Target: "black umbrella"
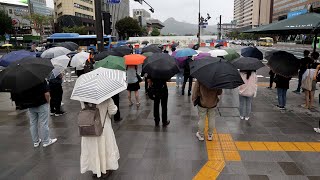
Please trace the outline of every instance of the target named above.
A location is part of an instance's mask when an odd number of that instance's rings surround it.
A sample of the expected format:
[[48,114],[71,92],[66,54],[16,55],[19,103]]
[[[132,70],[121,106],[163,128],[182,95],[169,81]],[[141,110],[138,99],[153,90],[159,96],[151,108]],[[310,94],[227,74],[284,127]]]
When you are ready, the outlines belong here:
[[207,87],[211,89],[217,88],[220,89],[233,89],[243,84],[245,84],[244,83],[237,69],[237,68],[228,62],[220,58],[209,57],[205,57],[201,59],[190,63],[191,75],[193,77],[194,77],[201,83]]
[[26,57],[9,65],[7,68],[0,73],[0,79],[1,89],[9,90],[13,92],[19,93],[32,88],[33,87],[39,84],[43,83],[44,79],[49,75],[54,68],[50,60],[41,58],[31,57]]
[[79,45],[73,42],[62,42],[60,43],[54,44],[53,47],[64,47],[70,50],[70,51],[74,51],[78,50],[79,46]]
[[151,45],[144,47],[142,50],[142,54],[148,52],[157,53],[161,53],[162,52],[160,47],[156,45]]
[[111,50],[112,51],[114,52],[115,56],[119,56],[122,57],[126,55],[130,55],[132,51],[132,49],[130,47],[126,46],[118,46],[120,47],[116,47]]
[[[110,55],[115,56],[119,56],[119,53],[112,51],[102,51],[102,52],[95,55],[94,58],[95,61],[99,61],[109,56]],[[120,57],[122,57],[121,54]]]
[[263,54],[260,50],[255,47],[249,47],[241,49],[241,55],[245,57],[249,57],[256,58],[260,60],[263,60]]
[[252,70],[254,71],[259,69],[265,66],[259,59],[250,57],[241,57],[237,59],[235,59],[235,60],[231,62],[237,69],[244,70]]
[[161,79],[168,80],[179,72],[179,69],[175,61],[174,57],[171,56],[165,53],[154,53],[154,54],[146,59],[143,65],[143,67],[142,71],[146,73],[152,77],[153,78],[157,79]]
[[200,46],[199,44],[195,44],[192,48],[192,49],[197,50],[199,50]]
[[174,43],[170,46],[173,48],[175,48],[179,46],[179,43]]
[[265,59],[269,60],[272,55],[276,52],[279,52],[275,50],[271,50],[273,51],[269,51],[265,52]]
[[281,75],[285,77],[291,77],[297,74],[300,64],[299,60],[292,54],[285,51],[277,51],[279,52],[275,52],[269,57],[268,58],[268,64],[267,64],[274,73]]
[[223,46],[222,44],[219,44],[215,45],[215,48],[219,48]]
[[143,41],[141,44],[147,45],[148,43],[149,45],[149,41]]

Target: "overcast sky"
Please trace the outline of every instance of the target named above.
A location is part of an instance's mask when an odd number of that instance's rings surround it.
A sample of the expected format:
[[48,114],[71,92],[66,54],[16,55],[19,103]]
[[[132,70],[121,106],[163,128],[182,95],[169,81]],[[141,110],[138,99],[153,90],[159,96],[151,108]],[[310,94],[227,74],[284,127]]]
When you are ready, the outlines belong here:
[[[164,21],[169,18],[172,17],[179,21],[182,21],[196,24],[197,22],[199,5],[198,7],[198,0],[145,0],[155,9],[155,13],[151,15],[153,18],[157,18],[162,21]],[[201,8],[202,16],[206,17],[206,13],[209,13],[212,18],[209,22],[211,24],[217,24],[219,15],[222,15],[222,22],[225,23],[230,22],[233,18],[233,4],[234,0],[201,0]],[[130,0],[130,12],[132,16],[132,9],[142,8],[147,10],[150,8],[145,4],[142,5],[132,0]],[[53,0],[47,0],[48,6],[53,8]]]

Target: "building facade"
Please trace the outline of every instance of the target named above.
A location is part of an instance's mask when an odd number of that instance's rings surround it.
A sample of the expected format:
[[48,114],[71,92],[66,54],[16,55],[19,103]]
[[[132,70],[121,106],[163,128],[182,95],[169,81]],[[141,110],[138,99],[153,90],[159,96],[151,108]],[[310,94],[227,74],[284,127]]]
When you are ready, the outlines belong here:
[[272,8],[272,4],[273,0],[234,0],[234,20],[236,21],[237,27],[237,28],[241,30],[245,30],[257,27],[261,25],[269,24],[271,21]]
[[[222,23],[221,26],[221,36],[224,37],[226,36],[226,34],[235,30],[236,30],[236,23],[235,25],[234,21],[230,23]],[[217,31],[219,32],[220,25],[218,22],[217,27]]]
[[51,16],[53,14],[53,10],[47,7],[46,0],[31,0],[27,1],[29,2],[29,11],[32,13],[44,15]]
[[109,4],[108,1],[102,1],[102,11],[106,13],[108,13],[107,12],[111,14],[111,20],[112,24],[111,27],[112,31],[111,35],[113,36],[117,36],[118,38],[118,34],[116,28],[115,29],[116,22],[126,17],[129,17],[130,15],[130,4],[129,0],[121,0],[120,3],[116,4]]
[[56,26],[56,32],[61,32],[63,27],[84,26],[85,26],[88,32],[88,34],[95,34],[95,17],[94,0],[54,0],[54,22]]
[[274,0],[273,9],[272,21],[274,22],[285,19],[293,17],[297,15],[299,15],[307,13],[310,9],[312,7],[316,12],[320,12],[320,1],[318,0]]
[[144,9],[133,9],[133,17],[134,19],[138,19],[139,16],[140,18],[140,16],[144,18],[151,18],[151,14],[147,11]]

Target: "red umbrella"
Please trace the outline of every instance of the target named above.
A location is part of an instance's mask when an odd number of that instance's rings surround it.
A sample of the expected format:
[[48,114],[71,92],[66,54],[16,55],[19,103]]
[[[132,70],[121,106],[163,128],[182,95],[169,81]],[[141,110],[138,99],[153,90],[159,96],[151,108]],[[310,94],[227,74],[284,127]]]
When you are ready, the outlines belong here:
[[124,56],[125,60],[125,64],[128,65],[138,65],[143,64],[143,63],[146,58],[145,56],[138,54],[130,54],[132,55],[128,55]]

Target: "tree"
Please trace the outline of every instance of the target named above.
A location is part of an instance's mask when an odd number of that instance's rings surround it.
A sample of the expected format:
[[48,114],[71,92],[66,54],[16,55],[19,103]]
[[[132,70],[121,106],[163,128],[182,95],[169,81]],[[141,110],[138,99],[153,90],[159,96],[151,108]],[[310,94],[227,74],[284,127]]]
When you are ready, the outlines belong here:
[[160,33],[159,29],[155,28],[154,27],[151,33],[151,36],[159,36],[160,34]]
[[71,27],[63,27],[62,29],[64,33],[77,33],[81,35],[85,35],[88,34],[88,31],[85,26],[75,26]]
[[52,25],[53,18],[51,16],[47,16],[38,14],[32,14],[25,17],[25,18],[31,21],[32,26],[33,24],[33,29],[38,33],[40,34],[40,42],[42,42],[42,40],[44,32],[44,27],[47,26]]
[[118,21],[117,20],[115,27],[117,31],[118,32],[121,39],[127,39],[129,37],[133,37],[138,35],[141,34],[142,31],[140,26],[139,25],[138,21],[130,17],[126,17],[122,19]]
[[12,21],[11,17],[9,17],[5,10],[1,9],[0,10],[0,35],[5,35],[3,34],[9,33],[11,32],[13,27],[12,25]]
[[148,29],[145,25],[144,27],[142,27],[141,31],[140,36],[148,36]]

